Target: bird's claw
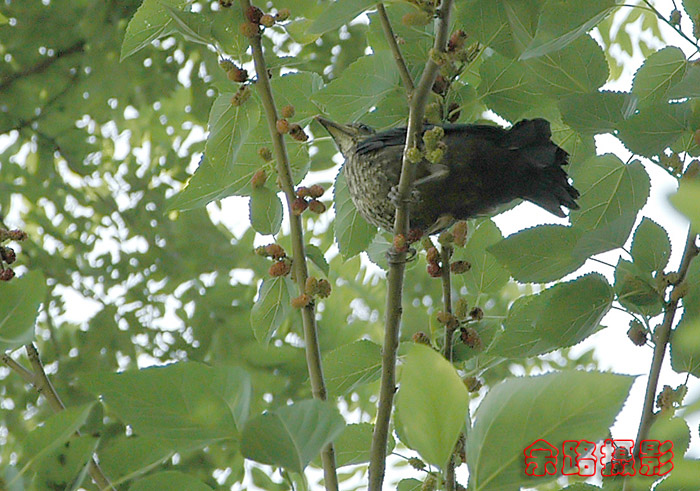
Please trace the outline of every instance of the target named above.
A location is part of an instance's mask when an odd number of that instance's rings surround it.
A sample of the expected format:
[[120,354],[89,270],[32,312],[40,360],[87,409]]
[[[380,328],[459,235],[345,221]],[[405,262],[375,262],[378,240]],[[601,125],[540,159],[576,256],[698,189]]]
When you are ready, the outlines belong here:
[[394,185],[396,186],[392,186],[388,194],[388,198],[390,202],[394,207],[398,207],[403,204],[407,204],[409,206],[413,206],[419,202],[420,194],[418,190],[413,186],[410,188],[408,196],[402,199],[399,192],[398,185]]
[[402,253],[395,250],[394,247],[390,247],[386,253],[387,260],[389,264],[398,264],[407,263],[415,260],[417,256],[417,252],[415,248],[409,247],[405,257],[401,257]]

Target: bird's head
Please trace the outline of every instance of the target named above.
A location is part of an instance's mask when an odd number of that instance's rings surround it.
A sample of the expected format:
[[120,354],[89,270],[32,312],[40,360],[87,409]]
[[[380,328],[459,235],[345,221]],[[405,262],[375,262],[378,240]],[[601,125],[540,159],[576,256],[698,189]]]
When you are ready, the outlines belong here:
[[357,142],[375,133],[375,130],[368,126],[361,123],[341,124],[331,121],[320,116],[317,116],[316,119],[321,125],[325,127],[334,140],[341,153],[347,157]]

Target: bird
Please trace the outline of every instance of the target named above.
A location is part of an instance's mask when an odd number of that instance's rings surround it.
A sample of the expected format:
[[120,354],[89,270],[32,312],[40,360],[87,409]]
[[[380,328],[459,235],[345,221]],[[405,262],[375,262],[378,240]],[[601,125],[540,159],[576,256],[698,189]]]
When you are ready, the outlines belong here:
[[[521,120],[508,129],[489,124],[439,124],[445,134],[440,145],[444,152],[442,159],[434,163],[423,157],[416,165],[415,179],[409,203],[410,230],[419,230],[424,236],[441,232],[457,221],[489,215],[505,204],[519,198],[532,202],[558,217],[566,217],[562,207],[574,210],[579,208],[576,199],[580,196],[563,167],[568,164],[568,153],[551,141],[551,124],[543,118]],[[342,168],[353,203],[362,217],[371,224],[391,232],[394,226],[397,192],[406,137],[406,127],[400,127],[378,132],[363,123],[340,124],[318,115],[315,119],[328,131],[345,160]],[[422,135],[436,126],[425,123]]]

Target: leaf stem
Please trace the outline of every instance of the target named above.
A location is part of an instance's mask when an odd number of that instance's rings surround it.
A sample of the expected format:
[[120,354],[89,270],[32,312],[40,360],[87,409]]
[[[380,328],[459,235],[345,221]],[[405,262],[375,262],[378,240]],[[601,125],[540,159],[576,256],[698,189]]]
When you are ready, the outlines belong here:
[[377,10],[385,37],[395,60],[405,89],[409,99],[415,88],[412,78],[408,70],[404,59],[399,47],[385,8],[383,2],[379,2],[377,5]]
[[[287,150],[282,135],[275,129],[278,116],[269,79],[260,36],[259,34],[250,38],[250,43],[257,77],[256,88],[262,102],[273,147],[280,184],[286,198],[289,218],[296,281],[299,288],[299,294],[303,294],[308,274],[301,217],[291,212],[291,206],[295,198],[294,185]],[[327,400],[327,393],[324,380],[315,314],[315,306],[313,302],[301,309],[305,346],[305,353],[313,397],[320,400]],[[324,479],[326,490],[338,491],[338,484],[333,443],[329,443],[322,451],[321,456],[324,473]],[[243,16],[251,4],[250,0],[240,0]]]
[[[369,491],[381,491],[385,472],[385,459],[391,413],[396,386],[395,378],[400,322],[402,311],[401,305],[406,256],[406,252],[398,252],[392,245],[387,282],[387,298],[385,318],[385,334],[382,357],[382,370],[377,415],[370,453],[369,476]],[[439,68],[435,61],[429,57],[418,84],[409,101],[409,115],[406,142],[403,153],[402,168],[398,188],[399,197],[394,226],[394,235],[407,234],[409,225],[408,199],[415,172],[414,165],[406,158],[407,150],[418,145],[418,138],[422,131],[426,103]],[[453,0],[443,0],[439,12],[433,49],[437,52],[444,52],[447,42]]]

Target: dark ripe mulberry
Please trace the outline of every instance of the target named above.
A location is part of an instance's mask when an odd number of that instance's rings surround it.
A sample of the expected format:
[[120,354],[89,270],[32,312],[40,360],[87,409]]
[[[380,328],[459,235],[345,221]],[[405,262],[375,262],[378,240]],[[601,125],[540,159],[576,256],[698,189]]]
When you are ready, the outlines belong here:
[[294,139],[298,141],[304,142],[308,140],[308,135],[304,131],[300,125],[296,124],[292,124],[289,129],[290,136]]
[[308,203],[305,198],[299,197],[294,199],[291,205],[292,215],[300,216],[308,207]]
[[309,208],[310,211],[317,214],[320,214],[326,211],[326,207],[324,203],[316,199],[312,199],[308,204]]
[[314,199],[320,198],[325,192],[325,190],[321,185],[315,184],[308,188],[308,196]]

